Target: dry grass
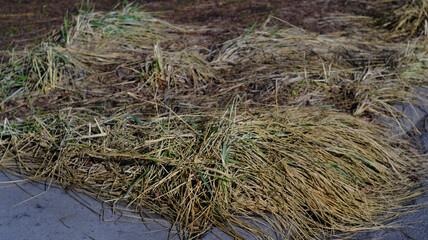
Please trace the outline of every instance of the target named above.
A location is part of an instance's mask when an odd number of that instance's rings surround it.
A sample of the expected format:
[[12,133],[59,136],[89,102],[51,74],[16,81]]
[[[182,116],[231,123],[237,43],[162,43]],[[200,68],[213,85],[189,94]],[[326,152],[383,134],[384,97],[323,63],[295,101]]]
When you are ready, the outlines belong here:
[[[92,102],[100,98],[103,102],[106,95],[113,95],[117,99],[127,97],[129,92],[133,98],[146,97],[150,100],[160,92],[167,92],[162,95],[175,94],[182,95],[202,91],[210,83],[215,80],[222,80],[193,49],[182,49],[186,40],[183,36],[194,31],[180,28],[152,17],[136,8],[129,6],[118,12],[114,11],[106,14],[89,12],[76,16],[71,25],[67,24],[63,29],[63,33],[52,36],[51,41],[29,52],[12,53],[10,63],[4,67],[0,73],[2,87],[0,91],[2,106],[20,95],[24,90],[30,93],[41,88],[45,93],[54,90],[62,90],[66,96],[71,93],[76,97],[73,101],[84,102]],[[62,42],[62,44],[54,44],[52,42]]]
[[428,36],[428,0],[407,0],[405,4],[393,12],[392,16],[387,17],[387,23],[384,24],[384,26],[390,28],[394,31],[407,34],[408,36],[415,37],[422,35]]
[[[408,44],[390,43],[381,39],[382,35],[378,35],[378,40],[366,40],[367,35],[355,33],[349,37],[342,33],[319,35],[281,22],[269,27],[268,25],[282,20],[271,17],[261,29],[254,30],[240,37],[226,42],[220,51],[216,53],[214,60],[217,68],[232,75],[234,80],[224,85],[224,91],[247,93],[253,101],[274,104],[316,105],[321,104],[335,104],[336,107],[357,115],[361,115],[368,112],[377,115],[386,115],[390,116],[396,114],[390,104],[406,101],[412,101],[417,97],[412,93],[418,88],[427,86],[426,77],[426,53],[425,40],[416,40]],[[405,73],[409,71],[416,72],[410,79]]]
[[415,168],[405,143],[390,142],[387,132],[351,116],[330,109],[314,108],[282,108],[272,113],[263,109],[252,109],[248,112],[235,110],[233,103],[225,113],[208,113],[180,116],[172,114],[166,117],[145,118],[143,114],[95,117],[84,110],[66,109],[56,114],[35,116],[13,126],[9,125],[2,126],[2,166],[34,179],[57,182],[65,188],[72,185],[85,190],[92,195],[111,201],[125,201],[143,211],[147,207],[180,227],[182,236],[197,237],[215,226],[237,238],[243,238],[235,228],[240,227],[260,237],[264,232],[251,223],[265,219],[276,232],[285,238],[291,232],[295,238],[317,237],[337,231],[357,231],[379,225],[382,219],[379,215],[399,207],[402,200],[418,194],[409,191],[413,185],[407,177]]
[[[319,35],[297,28],[271,16],[261,28],[251,29],[241,37],[225,42],[221,48],[207,56],[185,46],[187,35],[198,30],[178,27],[157,19],[135,8],[128,7],[123,10],[104,14],[89,12],[76,16],[72,24],[66,23],[61,35],[52,36],[51,41],[27,53],[13,53],[10,63],[1,68],[0,90],[2,110],[0,132],[0,166],[32,179],[55,182],[67,189],[81,191],[112,204],[133,205],[138,213],[149,209],[159,214],[178,227],[182,238],[199,238],[214,226],[238,239],[244,238],[243,232],[251,233],[257,238],[269,238],[262,226],[273,229],[281,238],[310,239],[331,236],[340,233],[349,234],[381,227],[383,222],[408,209],[403,205],[421,193],[411,179],[425,173],[408,142],[400,139],[391,139],[389,130],[375,121],[367,122],[354,115],[363,115],[372,120],[379,116],[400,117],[392,105],[398,102],[416,101],[415,89],[427,87],[426,40],[421,39],[405,44],[382,41],[383,33],[368,40],[360,34],[349,36],[343,33]],[[27,113],[18,113],[20,108],[28,108]]]

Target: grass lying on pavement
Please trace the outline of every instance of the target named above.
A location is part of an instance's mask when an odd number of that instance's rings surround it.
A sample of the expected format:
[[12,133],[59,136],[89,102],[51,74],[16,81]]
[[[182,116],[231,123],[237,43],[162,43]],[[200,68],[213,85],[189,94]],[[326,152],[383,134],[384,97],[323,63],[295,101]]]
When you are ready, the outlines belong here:
[[[393,43],[383,40],[380,34],[378,41],[364,40],[361,34],[353,37],[337,34],[317,35],[295,27],[272,17],[260,28],[253,27],[242,36],[228,41],[208,56],[186,46],[186,34],[197,30],[174,26],[128,6],[122,11],[115,11],[104,14],[89,12],[79,15],[48,43],[26,53],[18,53],[0,72],[1,109],[0,144],[0,166],[36,180],[54,181],[67,189],[80,190],[111,203],[122,203],[135,206],[137,210],[151,209],[179,227],[181,237],[198,238],[215,226],[232,236],[242,238],[242,228],[258,237],[268,237],[259,226],[265,224],[284,238],[320,238],[338,232],[353,233],[381,226],[381,222],[395,216],[392,210],[405,210],[403,203],[419,194],[411,181],[422,171],[406,140],[391,139],[388,130],[373,122],[369,123],[351,115],[396,115],[393,103],[415,100],[414,89],[426,86],[426,39],[420,39],[407,44]],[[23,105],[32,111],[25,113],[17,111]],[[229,101],[239,95],[242,102]]]
[[223,113],[206,113],[147,118],[143,115],[95,116],[85,111],[71,108],[55,113],[32,117],[14,125],[2,126],[2,167],[14,170],[33,179],[57,182],[65,188],[72,186],[85,190],[92,195],[111,201],[115,200],[136,206],[139,210],[149,208],[180,227],[182,236],[197,237],[215,226],[235,237],[242,237],[235,228],[240,227],[255,234],[264,234],[254,223],[265,219],[277,233],[284,237],[291,232],[296,237],[319,237],[323,234],[338,231],[356,231],[375,226],[392,215],[378,216],[394,209],[398,209],[402,201],[419,193],[409,191],[412,185],[409,176],[416,174],[414,160],[405,143],[390,139],[384,130],[346,114],[327,108],[292,108],[282,107],[276,110],[261,109],[235,110],[233,105]]

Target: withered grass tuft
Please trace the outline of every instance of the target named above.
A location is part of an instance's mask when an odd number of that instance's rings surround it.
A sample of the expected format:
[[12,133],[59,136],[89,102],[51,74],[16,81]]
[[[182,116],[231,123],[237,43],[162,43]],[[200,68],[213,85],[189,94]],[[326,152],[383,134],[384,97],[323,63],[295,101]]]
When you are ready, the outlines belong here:
[[383,25],[399,33],[404,33],[410,36],[416,37],[420,35],[428,36],[428,0],[407,0],[405,4],[399,8],[395,10],[391,16],[387,17],[387,22]]

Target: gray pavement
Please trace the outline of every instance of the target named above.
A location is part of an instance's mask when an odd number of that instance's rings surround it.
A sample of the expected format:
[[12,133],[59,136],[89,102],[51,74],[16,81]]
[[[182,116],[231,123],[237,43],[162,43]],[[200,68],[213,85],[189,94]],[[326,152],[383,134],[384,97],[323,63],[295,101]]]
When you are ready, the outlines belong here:
[[[140,222],[136,223],[131,223],[125,222],[115,223],[119,216],[109,214],[111,211],[106,211],[108,216],[103,220],[102,215],[102,205],[98,202],[92,199],[82,196],[87,204],[101,215],[96,214],[71,197],[64,189],[51,188],[46,190],[44,184],[22,183],[18,183],[21,187],[31,194],[26,193],[14,184],[5,184],[4,182],[9,180],[4,174],[0,174],[0,222],[0,239],[5,240],[49,240],[92,239],[102,240],[117,239],[168,239],[168,223],[163,226],[152,221],[147,222],[147,227]],[[113,221],[103,221],[109,219]],[[38,196],[33,199],[32,196]]]

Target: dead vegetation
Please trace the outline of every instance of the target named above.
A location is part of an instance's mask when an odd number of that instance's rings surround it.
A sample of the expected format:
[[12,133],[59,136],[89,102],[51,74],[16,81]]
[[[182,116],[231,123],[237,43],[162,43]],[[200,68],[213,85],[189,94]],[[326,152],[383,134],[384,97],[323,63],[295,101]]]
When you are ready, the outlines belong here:
[[214,62],[221,69],[232,73],[234,80],[231,84],[234,88],[242,87],[246,92],[255,93],[249,98],[257,101],[280,104],[312,105],[317,104],[332,104],[356,115],[360,115],[367,111],[384,114],[392,110],[385,103],[411,100],[412,88],[420,87],[427,83],[422,73],[419,77],[403,79],[402,73],[407,70],[409,62],[425,62],[425,47],[420,51],[416,48],[424,42],[415,42],[410,44],[390,43],[379,39],[375,44],[364,39],[364,35],[355,34],[350,37],[335,33],[323,35],[308,32],[299,28],[275,24],[272,28],[265,25],[272,24],[269,19],[260,30],[255,30],[238,38],[226,42],[223,47],[216,55]]
[[407,0],[405,4],[393,12],[392,16],[387,17],[386,24],[385,22],[384,27],[390,27],[393,31],[406,34],[409,36],[416,37],[420,35],[428,36],[428,0]]
[[374,219],[380,214],[398,208],[403,200],[418,193],[409,191],[412,184],[408,176],[414,169],[410,153],[405,150],[406,143],[399,144],[390,142],[387,132],[349,115],[329,109],[315,108],[292,108],[282,107],[271,112],[267,109],[237,110],[234,102],[224,113],[201,113],[193,115],[176,115],[172,113],[164,117],[146,118],[144,114],[130,115],[95,116],[84,109],[65,109],[57,113],[33,117],[2,130],[3,148],[2,166],[34,179],[57,182],[65,188],[72,185],[85,190],[92,195],[106,200],[125,201],[136,206],[139,211],[149,208],[179,226],[181,236],[198,237],[215,226],[237,238],[242,238],[235,228],[239,227],[259,236],[262,232],[250,223],[265,220],[284,238],[292,232],[294,238],[307,238],[336,231],[356,231],[379,225]]
[[200,30],[173,25],[153,17],[137,8],[129,6],[122,10],[105,13],[84,12],[77,16],[47,42],[28,52],[11,52],[11,61],[0,69],[1,87],[0,166],[34,180],[52,181],[68,189],[75,189],[110,203],[132,205],[139,213],[149,209],[159,214],[178,227],[182,238],[199,238],[215,226],[235,238],[244,238],[243,231],[252,234],[257,238],[270,238],[260,227],[265,224],[283,238],[321,238],[342,232],[343,236],[381,227],[383,222],[406,210],[404,204],[421,193],[411,179],[426,172],[419,164],[418,158],[405,139],[392,139],[390,130],[378,121],[378,117],[400,118],[393,105],[399,102],[418,101],[414,91],[427,86],[426,41],[424,37],[404,43],[390,42],[386,31],[372,32],[369,39],[366,30],[319,35],[296,27],[272,16],[261,26],[253,27],[241,36],[226,42],[217,50],[206,54],[206,49],[188,48],[185,42]]

